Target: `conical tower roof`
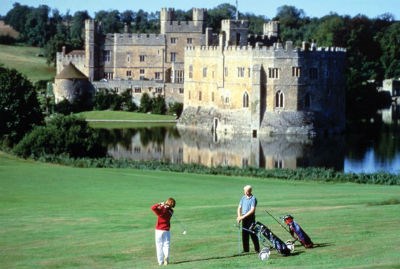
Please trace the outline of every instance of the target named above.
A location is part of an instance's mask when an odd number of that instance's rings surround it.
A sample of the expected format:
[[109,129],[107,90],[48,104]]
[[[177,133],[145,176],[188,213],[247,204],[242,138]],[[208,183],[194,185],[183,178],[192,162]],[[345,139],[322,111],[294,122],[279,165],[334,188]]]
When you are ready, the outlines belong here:
[[89,79],[79,70],[71,63],[69,63],[60,73],[56,75],[55,79]]

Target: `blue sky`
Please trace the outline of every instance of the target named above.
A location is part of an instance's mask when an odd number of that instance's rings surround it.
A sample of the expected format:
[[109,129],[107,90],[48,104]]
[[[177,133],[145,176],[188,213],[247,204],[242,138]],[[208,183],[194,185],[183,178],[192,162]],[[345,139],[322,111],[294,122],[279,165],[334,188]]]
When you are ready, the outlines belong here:
[[[340,15],[347,15],[354,16],[358,14],[362,14],[372,18],[376,17],[385,13],[390,13],[394,15],[396,20],[400,20],[400,0],[285,0],[238,0],[239,4],[239,11],[243,13],[252,13],[258,15],[264,15],[270,18],[274,17],[277,12],[277,8],[284,5],[291,5],[304,10],[307,16],[314,17],[321,17],[332,12],[338,13]],[[99,0],[0,0],[0,15],[5,15],[12,7],[15,2],[33,7],[36,7],[42,4],[48,5],[51,9],[58,9],[63,15],[69,10],[72,15],[79,10],[87,10],[92,17],[98,10],[111,10],[116,9],[121,12],[127,10],[137,10],[142,9],[146,11],[158,11],[163,7],[171,7],[177,9],[188,10],[193,7],[204,8],[213,8],[223,3],[228,3],[235,5],[236,0],[203,0],[199,1],[177,0]]]

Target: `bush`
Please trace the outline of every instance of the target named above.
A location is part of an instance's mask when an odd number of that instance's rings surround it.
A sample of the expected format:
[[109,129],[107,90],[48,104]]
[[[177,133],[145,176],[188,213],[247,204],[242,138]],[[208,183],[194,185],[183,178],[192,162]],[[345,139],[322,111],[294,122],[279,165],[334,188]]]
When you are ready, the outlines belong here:
[[15,146],[14,151],[18,156],[25,158],[29,157],[38,158],[47,155],[62,155],[74,158],[81,157],[104,157],[106,154],[106,147],[101,144],[98,133],[97,131],[89,127],[86,121],[75,116],[67,116],[57,115],[47,122],[46,126],[40,126],[36,127],[28,134]]
[[169,113],[171,114],[175,114],[177,117],[178,119],[181,115],[183,110],[183,103],[176,102],[174,103],[170,103],[169,106]]
[[163,115],[166,114],[166,109],[167,111],[165,100],[161,95],[156,96],[158,97],[153,98],[152,107],[152,113],[157,114]]

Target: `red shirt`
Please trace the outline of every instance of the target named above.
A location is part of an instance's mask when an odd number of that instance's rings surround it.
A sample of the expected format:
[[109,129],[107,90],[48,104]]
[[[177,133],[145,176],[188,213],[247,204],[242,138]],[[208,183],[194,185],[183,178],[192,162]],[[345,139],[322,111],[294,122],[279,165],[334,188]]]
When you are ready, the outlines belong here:
[[155,204],[151,207],[151,208],[153,212],[157,215],[157,219],[156,228],[158,230],[162,230],[169,231],[170,229],[170,220],[172,216],[173,212],[173,209],[168,206],[164,205],[160,205],[159,203]]

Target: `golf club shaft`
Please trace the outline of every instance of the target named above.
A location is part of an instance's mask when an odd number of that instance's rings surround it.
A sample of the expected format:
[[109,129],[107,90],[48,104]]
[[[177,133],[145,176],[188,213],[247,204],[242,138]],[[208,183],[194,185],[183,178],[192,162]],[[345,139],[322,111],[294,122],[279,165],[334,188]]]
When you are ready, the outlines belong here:
[[268,215],[269,215],[282,227],[286,232],[290,233],[290,231],[285,227],[271,214],[266,210],[265,210]]
[[183,232],[186,232],[186,228],[178,218],[174,215],[174,220],[175,218],[176,223],[178,223],[178,224],[183,230]]

